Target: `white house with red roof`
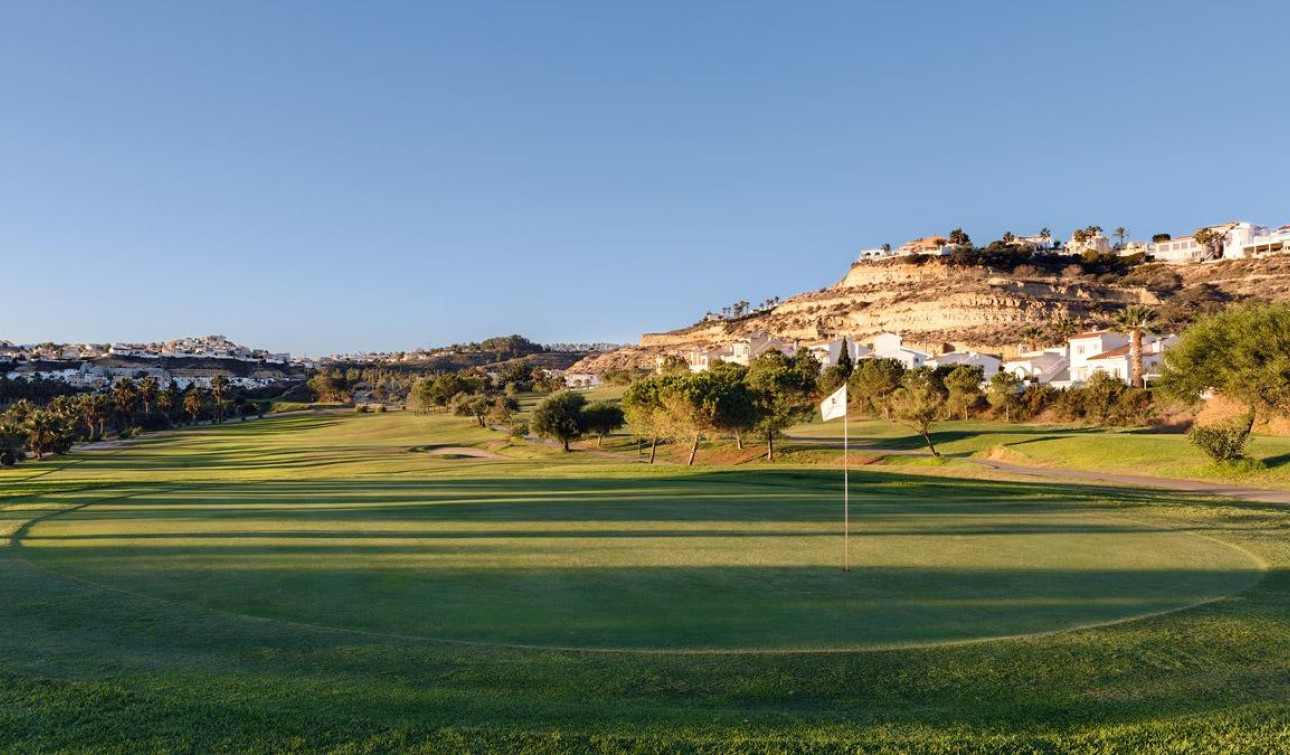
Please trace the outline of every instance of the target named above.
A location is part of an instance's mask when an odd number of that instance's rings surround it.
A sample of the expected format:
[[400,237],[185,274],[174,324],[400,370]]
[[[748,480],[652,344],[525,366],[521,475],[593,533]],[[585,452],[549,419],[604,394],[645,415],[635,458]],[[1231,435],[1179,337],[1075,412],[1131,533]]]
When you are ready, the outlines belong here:
[[1069,338],[1069,378],[1074,383],[1084,383],[1093,370],[1089,362],[1096,357],[1129,344],[1128,336],[1109,330],[1097,330],[1078,334]]
[[[1130,381],[1132,374],[1131,342],[1128,336],[1108,330],[1078,334],[1070,339],[1070,380],[1076,384],[1086,382],[1095,372],[1104,372],[1126,382]],[[1142,350],[1145,376],[1149,380],[1159,376],[1165,350],[1178,341],[1177,336],[1171,335],[1157,336],[1144,334]]]

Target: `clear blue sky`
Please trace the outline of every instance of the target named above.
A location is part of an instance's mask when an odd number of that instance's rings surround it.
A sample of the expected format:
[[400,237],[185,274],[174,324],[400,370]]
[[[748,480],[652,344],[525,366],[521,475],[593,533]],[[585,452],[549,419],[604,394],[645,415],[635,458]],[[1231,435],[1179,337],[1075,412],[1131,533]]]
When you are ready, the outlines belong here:
[[643,331],[681,326],[734,300],[784,296],[834,283],[860,248],[963,227],[978,241],[1049,226],[1062,235],[1083,224],[1126,225],[1137,238],[1236,218],[1265,223],[1290,223],[1289,3],[1267,2],[558,2],[0,2],[0,337],[18,342],[152,340],[216,331],[253,346],[304,352],[404,348],[519,332],[539,340],[633,340]]

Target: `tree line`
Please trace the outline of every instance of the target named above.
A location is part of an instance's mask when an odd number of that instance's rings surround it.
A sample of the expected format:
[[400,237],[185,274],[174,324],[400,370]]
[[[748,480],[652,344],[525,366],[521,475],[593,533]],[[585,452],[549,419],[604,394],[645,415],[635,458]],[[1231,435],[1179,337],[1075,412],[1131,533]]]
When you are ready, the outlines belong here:
[[226,376],[211,378],[209,389],[193,385],[183,390],[174,380],[164,385],[154,377],[120,378],[107,391],[57,395],[43,404],[24,398],[14,401],[0,416],[0,465],[12,466],[30,454],[41,460],[47,455],[66,453],[75,443],[97,441],[106,437],[110,428],[121,437],[128,437],[144,429],[156,429],[205,421],[222,422],[233,417],[263,416],[265,403],[251,400],[243,393],[234,390]]

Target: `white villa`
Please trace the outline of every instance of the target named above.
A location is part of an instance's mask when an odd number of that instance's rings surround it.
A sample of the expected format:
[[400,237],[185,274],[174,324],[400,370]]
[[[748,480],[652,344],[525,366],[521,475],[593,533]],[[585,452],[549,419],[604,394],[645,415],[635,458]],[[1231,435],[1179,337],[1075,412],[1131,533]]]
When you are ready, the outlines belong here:
[[1084,383],[1097,365],[1091,366],[1089,361],[1101,355],[1129,344],[1128,336],[1109,330],[1100,330],[1078,334],[1070,338],[1068,343],[1070,380],[1074,383]]
[[927,365],[932,367],[965,365],[981,367],[984,380],[989,380],[1002,369],[1002,360],[994,356],[971,351],[964,352],[948,352],[927,361]]
[[567,373],[562,377],[567,388],[593,388],[601,385],[601,381],[599,376],[593,373]]
[[1241,221],[1234,222],[1206,227],[1224,234],[1222,249],[1216,254],[1196,243],[1194,234],[1153,243],[1150,247],[1150,253],[1156,261],[1174,264],[1186,264],[1223,259],[1252,258],[1284,253],[1290,250],[1290,224],[1274,229]]
[[1063,387],[1070,384],[1070,373],[1069,346],[1063,346],[1021,353],[1017,358],[1004,363],[1002,369],[1013,374],[1021,380],[1036,383]]
[[1111,248],[1110,240],[1100,233],[1095,235],[1086,237],[1082,240],[1078,240],[1073,232],[1071,239],[1067,243],[1065,247],[1067,253],[1074,254],[1082,254],[1086,252],[1108,253]]
[[1195,241],[1194,234],[1158,242],[1153,242],[1150,247],[1150,254],[1154,260],[1170,264],[1189,264],[1203,261],[1209,252]]
[[[1131,379],[1132,369],[1129,338],[1125,335],[1108,330],[1103,330],[1076,335],[1069,340],[1070,380],[1076,384],[1086,382],[1095,372],[1105,372],[1127,382]],[[1171,335],[1159,336],[1143,335],[1143,360],[1146,379],[1158,378],[1158,369],[1163,362],[1164,351],[1178,341],[1177,336]]]
[[841,337],[837,338],[800,343],[797,348],[810,351],[814,354],[824,369],[836,365],[841,356],[844,341],[853,363],[872,354],[872,350],[859,344],[854,337]]
[[764,333],[758,333],[724,346],[692,349],[683,356],[692,372],[705,372],[720,362],[731,362],[746,366],[759,356],[769,350],[778,350],[791,357],[795,355],[797,348],[792,342],[770,337]]
[[[1126,382],[1130,381],[1132,374],[1132,365],[1130,346],[1126,344],[1090,358],[1086,360],[1086,378],[1097,372],[1104,372]],[[1179,340],[1172,335],[1157,337],[1144,334],[1142,350],[1144,376],[1147,381],[1160,377],[1159,369],[1163,361],[1164,350]]]
[[1052,238],[1039,235],[1034,235],[1030,236],[1019,236],[1015,238],[1014,242],[1024,249],[1028,249],[1034,251],[1048,251],[1054,248],[1054,243]]
[[1290,223],[1275,229],[1241,222],[1232,224],[1224,243],[1223,257],[1228,258],[1245,258],[1258,257],[1284,253],[1290,250]]
[[923,352],[911,349],[904,348],[902,337],[897,333],[886,332],[874,336],[871,356],[875,358],[886,358],[895,359],[903,364],[906,369],[914,369],[922,366],[927,363],[931,356]]

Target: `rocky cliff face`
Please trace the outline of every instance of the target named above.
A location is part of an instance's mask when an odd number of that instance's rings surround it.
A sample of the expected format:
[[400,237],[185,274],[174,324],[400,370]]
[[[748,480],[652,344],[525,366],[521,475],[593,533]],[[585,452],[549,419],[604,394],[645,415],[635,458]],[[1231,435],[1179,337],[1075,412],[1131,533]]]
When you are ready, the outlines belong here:
[[944,259],[925,259],[920,262],[896,261],[853,265],[844,278],[830,288],[789,298],[772,310],[736,320],[704,323],[679,330],[642,335],[639,348],[626,349],[579,363],[574,369],[596,372],[615,367],[652,367],[657,355],[720,345],[763,331],[786,340],[807,340],[845,335],[862,342],[883,331],[900,332],[909,346],[933,353],[971,349],[1010,357],[1019,350],[1022,329],[1033,324],[1042,328],[1064,318],[1091,328],[1105,321],[1112,312],[1133,303],[1157,307],[1176,325],[1198,312],[1250,297],[1290,299],[1290,257],[1176,267],[1145,265],[1127,274],[1090,275],[1075,269],[1060,270],[1021,266],[1008,273],[975,266],[953,265]]

